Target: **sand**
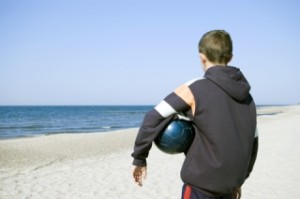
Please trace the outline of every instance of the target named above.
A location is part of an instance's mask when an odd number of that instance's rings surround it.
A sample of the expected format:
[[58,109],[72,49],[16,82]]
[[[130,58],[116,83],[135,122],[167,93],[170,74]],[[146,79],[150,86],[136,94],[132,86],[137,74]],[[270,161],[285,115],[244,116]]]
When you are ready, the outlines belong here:
[[[184,159],[184,155],[168,155],[161,152],[153,145],[148,161],[148,175],[143,187],[138,187],[134,182],[131,176],[132,168],[132,161],[131,154],[135,137],[138,129],[128,129],[120,131],[104,133],[80,134],[65,134],[7,140],[0,140],[0,199],[38,199],[42,198],[61,199],[75,199],[79,198],[86,199],[105,199],[121,199],[151,199],[155,198],[164,199],[180,199],[182,184],[179,176],[181,165]],[[255,167],[250,177],[243,186],[242,199],[273,199],[285,198],[296,199],[300,198],[300,191],[299,187],[300,177],[300,106],[283,106],[259,109],[258,113],[270,113],[275,111],[279,114],[259,117],[258,122],[260,141],[259,153]]]

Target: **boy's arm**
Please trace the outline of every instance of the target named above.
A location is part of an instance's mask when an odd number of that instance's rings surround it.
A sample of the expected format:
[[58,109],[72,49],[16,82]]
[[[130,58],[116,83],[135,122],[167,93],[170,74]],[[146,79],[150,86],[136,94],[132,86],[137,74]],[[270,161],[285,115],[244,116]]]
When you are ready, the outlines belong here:
[[138,166],[147,166],[146,159],[152,146],[152,143],[157,136],[170,122],[170,121],[176,117],[176,113],[182,112],[184,113],[190,110],[194,111],[194,98],[192,93],[188,85],[184,84],[176,89],[175,91],[170,94],[162,101],[152,110],[148,112],[145,116],[142,124],[137,135],[134,147],[134,151],[131,156],[134,158],[133,165]]
[[167,118],[164,118],[160,116],[158,112],[154,109],[150,111],[149,111],[145,116],[142,124],[140,128],[137,136],[135,142],[134,148],[134,152],[132,154],[133,159],[134,157],[133,164],[133,165],[142,167],[147,165],[146,160],[147,157],[152,146],[152,143],[157,136],[165,127],[171,121],[173,117],[172,115]]

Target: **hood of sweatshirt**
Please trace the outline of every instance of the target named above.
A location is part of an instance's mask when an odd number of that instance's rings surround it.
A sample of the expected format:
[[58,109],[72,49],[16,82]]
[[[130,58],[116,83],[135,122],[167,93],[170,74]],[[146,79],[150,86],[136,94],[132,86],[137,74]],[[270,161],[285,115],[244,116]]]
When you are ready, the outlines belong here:
[[216,66],[209,68],[205,73],[205,77],[213,82],[226,92],[226,93],[234,99],[240,101],[242,101],[247,98],[248,95],[251,87],[243,74],[240,70],[240,69],[230,66]]

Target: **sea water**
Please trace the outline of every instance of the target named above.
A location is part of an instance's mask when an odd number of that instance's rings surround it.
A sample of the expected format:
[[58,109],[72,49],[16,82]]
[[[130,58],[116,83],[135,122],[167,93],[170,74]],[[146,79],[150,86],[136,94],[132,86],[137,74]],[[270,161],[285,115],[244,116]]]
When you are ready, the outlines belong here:
[[[118,130],[122,129],[139,127],[146,113],[155,106],[0,106],[0,139],[5,139],[23,137],[29,137],[54,134],[69,133],[80,133],[103,132]],[[272,113],[269,112],[265,115],[272,115],[277,114],[276,112]],[[257,106],[258,110],[267,106]],[[258,114],[258,116],[262,116],[266,114]]]
[[0,106],[0,139],[4,139],[22,137],[27,137],[65,133],[80,133],[103,132],[136,127],[140,125],[146,112],[153,108],[153,106]]

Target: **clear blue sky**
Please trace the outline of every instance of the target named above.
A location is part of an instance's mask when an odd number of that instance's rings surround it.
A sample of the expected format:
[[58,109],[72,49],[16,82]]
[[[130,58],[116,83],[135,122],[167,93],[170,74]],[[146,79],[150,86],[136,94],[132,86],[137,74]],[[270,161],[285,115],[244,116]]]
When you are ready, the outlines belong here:
[[151,0],[147,1],[135,0],[63,0],[0,0],[0,105],[77,105],[156,104],[179,85],[193,78],[203,75],[198,56],[197,45],[199,40],[204,33],[213,29],[224,29],[231,34],[234,44],[234,58],[229,64],[240,68],[246,76],[252,87],[251,92],[258,104],[295,104],[300,102],[300,21],[300,1],[294,0],[208,1],[194,0],[187,1],[177,0]]

